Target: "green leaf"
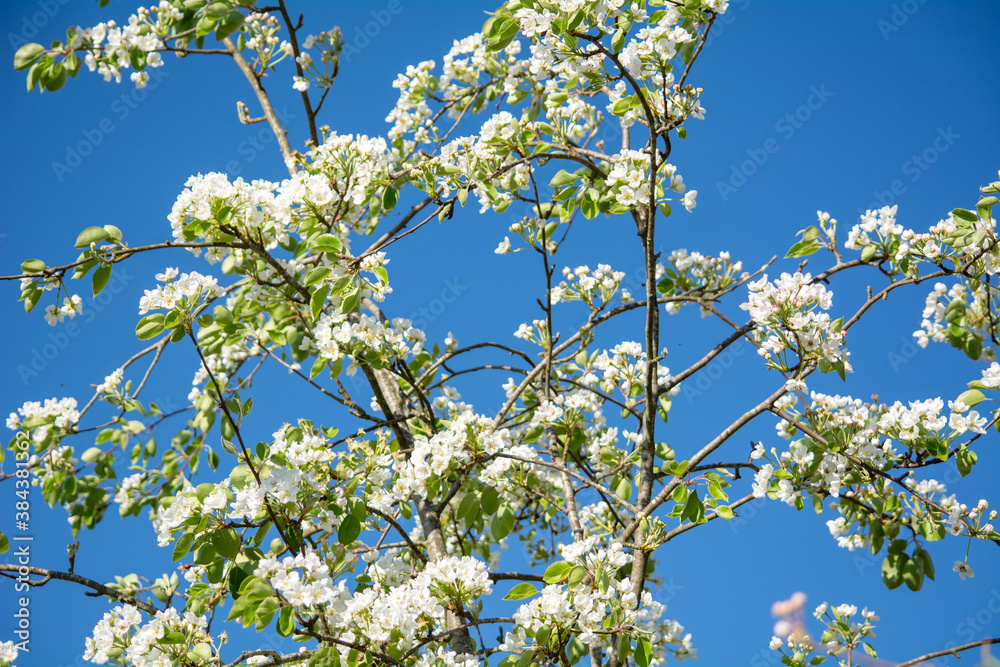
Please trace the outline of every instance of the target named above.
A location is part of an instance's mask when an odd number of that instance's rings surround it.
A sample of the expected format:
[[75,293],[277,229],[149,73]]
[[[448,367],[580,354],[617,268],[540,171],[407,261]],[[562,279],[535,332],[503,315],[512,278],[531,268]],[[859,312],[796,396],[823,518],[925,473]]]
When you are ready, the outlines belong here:
[[268,626],[279,606],[278,600],[272,596],[263,600],[258,607],[255,613],[255,631],[260,632]]
[[310,301],[310,311],[314,320],[318,320],[319,317],[326,303],[326,300],[330,290],[329,286],[326,285],[312,293]]
[[687,498],[681,516],[682,520],[686,519],[694,523],[700,523],[704,520],[705,512],[703,503],[696,493],[690,493]]
[[820,247],[819,244],[813,241],[799,241],[792,246],[788,251],[785,256],[787,258],[808,256],[818,251]]
[[720,505],[715,508],[715,513],[719,516],[724,519],[732,519],[734,515],[733,510],[729,506],[725,505]]
[[491,515],[496,514],[500,504],[499,495],[496,489],[490,486],[485,486],[481,494],[481,507],[484,514]]
[[103,264],[95,270],[92,279],[92,285],[93,295],[96,297],[101,293],[108,283],[112,273],[112,264]]
[[239,11],[231,10],[221,18],[216,28],[215,36],[218,41],[221,41],[241,28],[244,22],[244,16]]
[[566,647],[566,653],[568,661],[571,665],[575,664],[589,652],[588,648],[578,637],[574,636],[569,642]]
[[470,525],[477,515],[476,508],[480,506],[479,496],[475,493],[468,493],[462,501],[456,513],[456,518],[460,520],[465,518],[466,526]]
[[557,561],[548,566],[543,575],[544,583],[551,584],[555,584],[561,582],[573,568],[573,564],[566,561]]
[[227,559],[232,558],[239,552],[242,541],[236,530],[231,528],[223,530],[217,530],[212,533],[212,543],[219,555]]
[[229,2],[221,1],[213,2],[205,9],[205,16],[213,18],[220,18],[226,15],[230,11],[232,7]]
[[496,17],[496,19],[491,25],[486,45],[488,51],[494,52],[503,49],[511,43],[517,36],[519,29],[519,22],[509,17]]
[[873,658],[877,658],[878,657],[875,649],[868,643],[864,641],[863,646],[866,653]]
[[89,447],[81,456],[81,460],[88,463],[92,462],[100,456],[104,452],[98,447]]
[[957,400],[970,407],[974,407],[987,398],[982,392],[976,389],[970,389],[959,395]]
[[303,284],[308,287],[324,279],[331,273],[331,268],[324,266],[318,266],[311,270],[305,277]]
[[22,262],[21,267],[23,273],[38,273],[44,271],[47,267],[44,261],[37,259],[30,259]]
[[187,655],[188,659],[199,661],[209,661],[212,657],[211,647],[208,643],[201,642],[192,647],[192,648]]
[[636,664],[640,667],[648,667],[651,661],[652,653],[651,644],[648,638],[644,637],[639,637],[636,641],[636,646],[634,654]]
[[918,558],[922,561],[923,572],[925,576],[933,581],[935,577],[935,571],[932,558],[929,552],[924,549],[917,549],[914,554],[914,558]]
[[974,451],[969,450],[964,443],[956,454],[956,462],[958,470],[961,476],[967,476],[971,471],[973,467],[978,461],[978,456]]
[[344,517],[337,529],[338,540],[341,544],[350,545],[357,539],[361,532],[361,523],[354,514],[348,512]]
[[163,320],[164,322],[164,315],[160,313],[156,313],[147,316],[140,320],[136,327],[136,335],[141,340],[146,340],[155,336],[164,330]]
[[14,66],[15,70],[20,71],[28,68],[45,53],[46,49],[42,45],[35,43],[28,43],[21,46],[14,55]]
[[538,589],[530,583],[525,582],[517,585],[511,589],[503,599],[504,600],[516,601],[528,598],[538,593]]
[[575,182],[578,178],[576,174],[568,172],[565,170],[559,170],[555,176],[550,180],[549,187],[560,187],[568,185]]
[[172,556],[173,561],[178,561],[188,553],[195,536],[193,532],[185,532],[178,539],[175,545]]
[[294,631],[295,627],[295,623],[293,615],[293,610],[291,606],[286,606],[281,608],[281,609],[277,623],[277,630],[279,635],[285,637],[290,636]]
[[340,306],[340,312],[347,314],[357,311],[361,298],[361,291],[356,288],[344,296]]
[[343,246],[339,238],[331,234],[322,234],[310,243],[310,247],[317,252],[338,254],[343,251]]
[[505,537],[511,532],[516,520],[513,512],[508,506],[504,505],[494,517],[491,523],[491,533],[495,540],[499,541]]
[[877,255],[879,247],[875,245],[867,245],[862,249],[861,258],[862,262],[867,262]]
[[589,572],[585,567],[578,565],[574,565],[570,570],[567,577],[567,582],[568,586],[573,587],[582,582],[588,576]]
[[978,218],[977,214],[965,209],[955,208],[952,213],[955,220],[968,223],[973,223],[977,222]]
[[902,577],[908,588],[914,591],[919,591],[922,587],[924,575],[922,558],[907,558],[902,568]]
[[894,554],[890,552],[883,561],[881,573],[883,581],[886,587],[891,590],[899,587],[903,582],[903,571],[905,566],[909,559],[905,553]]
[[122,239],[122,234],[121,230],[117,227],[111,224],[107,224],[103,226],[108,233],[108,239],[117,243],[121,243]]
[[2,531],[0,531],[0,554],[5,553],[9,550],[9,540],[6,534]]
[[101,242],[110,238],[109,232],[102,227],[92,226],[82,231],[79,235],[75,243],[75,247],[79,249],[88,248],[93,243]]
[[382,196],[382,206],[384,211],[389,211],[394,207],[398,200],[398,190],[392,186],[387,186]]

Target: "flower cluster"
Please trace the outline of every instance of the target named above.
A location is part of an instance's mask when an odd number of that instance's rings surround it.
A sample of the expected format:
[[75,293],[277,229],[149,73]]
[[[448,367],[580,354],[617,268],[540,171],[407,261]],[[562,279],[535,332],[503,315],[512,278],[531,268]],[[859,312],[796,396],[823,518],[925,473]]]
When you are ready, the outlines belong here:
[[[189,652],[189,647],[201,644],[209,645],[211,640],[206,631],[208,623],[204,616],[199,617],[187,611],[182,615],[172,608],[156,612],[154,619],[144,624],[137,608],[131,605],[123,605],[105,613],[103,619],[95,626],[92,637],[87,638],[84,659],[99,664],[105,664],[110,660],[126,660],[136,667],[159,667],[174,664]],[[180,642],[174,637],[166,637],[173,633],[180,633]],[[206,657],[211,657],[210,651]]]
[[[551,290],[552,303],[579,300],[584,302],[593,309],[598,308],[598,301],[602,306],[611,302],[616,296],[620,288],[622,280],[626,277],[626,273],[619,271],[613,271],[609,265],[599,264],[596,270],[592,272],[588,266],[579,266],[574,269],[564,266],[563,275],[566,279]],[[631,297],[628,291],[623,289],[620,298],[624,301],[630,301]]]
[[382,356],[389,360],[396,359],[405,359],[412,354],[417,355],[423,351],[423,344],[426,338],[422,331],[411,326],[411,322],[404,318],[395,318],[390,322],[383,322],[373,316],[361,315],[354,321],[349,321],[345,315],[327,315],[322,316],[314,329],[313,338],[304,338],[301,344],[302,349],[314,349],[319,357],[336,361],[346,355],[360,360],[370,353]]
[[[594,369],[603,371],[603,387],[605,391],[611,391],[615,388],[619,389],[625,397],[634,397],[634,392],[639,391],[645,386],[646,378],[647,356],[640,343],[632,341],[626,341],[616,345],[610,351],[606,350],[589,360]],[[672,378],[667,367],[657,364],[657,384],[662,386],[668,383]],[[674,387],[675,393],[680,387]]]
[[287,556],[280,561],[273,557],[266,557],[260,560],[254,572],[255,576],[269,581],[277,592],[294,607],[305,607],[328,604],[336,600],[344,600],[350,597],[346,589],[346,582],[342,581],[335,588],[327,565],[317,553],[308,549],[294,556]]
[[968,263],[972,269],[992,276],[1000,270],[1000,264],[995,246],[995,221],[987,214],[985,218],[959,208],[921,234],[905,228],[896,222],[897,206],[887,206],[877,210],[868,210],[861,218],[861,223],[852,228],[845,243],[846,248],[860,251],[863,260],[889,259],[891,271],[899,271],[912,277],[917,275],[919,262],[938,264],[944,258],[950,256],[958,263]]
[[135,14],[130,17],[126,26],[120,27],[113,21],[104,22],[87,29],[77,28],[79,42],[75,46],[87,52],[83,61],[91,72],[96,71],[103,76],[105,81],[121,81],[122,71],[131,67],[136,68],[130,77],[138,89],[144,87],[149,79],[149,73],[143,70],[147,67],[161,67],[164,63],[158,51],[165,47],[160,36],[165,36],[173,24],[183,18],[183,14],[169,2],[163,0],[158,5],[147,8],[140,7]]
[[[317,35],[308,35],[302,44],[300,54],[296,60],[305,75],[294,77],[293,88],[301,92],[308,90],[310,83],[314,80],[321,89],[329,88],[333,79],[336,75],[339,64],[339,56],[344,47],[344,42],[340,29],[336,27],[330,30],[322,32]],[[314,48],[319,52],[319,63],[322,69],[317,64],[313,57],[307,52]]]
[[200,302],[202,298],[217,298],[224,294],[216,279],[210,276],[205,276],[197,272],[185,273],[178,276],[178,268],[167,268],[164,273],[155,275],[157,280],[165,284],[153,290],[144,290],[144,296],[140,299],[139,308],[140,314],[144,314],[152,310],[180,310],[190,313]]
[[42,443],[51,435],[58,435],[69,431],[79,421],[80,415],[77,409],[77,402],[75,398],[68,397],[60,399],[53,398],[47,399],[43,402],[33,401],[25,402],[17,411],[10,414],[6,422],[7,428],[15,431],[21,428],[26,432],[32,432],[35,443]]
[[279,40],[280,20],[268,12],[261,13],[254,12],[247,17],[242,26],[242,31],[245,42],[245,48],[254,52],[255,66],[259,71],[274,69],[276,64],[292,54],[291,42]]
[[966,352],[971,358],[992,361],[996,356],[996,346],[992,341],[992,331],[998,299],[986,282],[980,282],[974,289],[963,283],[954,283],[950,289],[945,284],[938,282],[926,298],[920,329],[913,334],[919,346],[926,348],[929,342],[948,342]]
[[[749,299],[739,307],[748,311],[756,326],[755,336],[759,344],[758,353],[767,359],[769,366],[787,371],[799,364],[820,362],[820,370],[837,370],[842,373],[851,371],[848,351],[843,344],[845,333],[840,329],[842,321],[832,322],[826,312],[832,305],[832,293],[821,284],[812,281],[811,275],[797,272],[793,274],[785,273],[771,283],[765,273],[758,281],[748,283]],[[788,350],[797,355],[798,359],[787,359]]]
[[17,644],[12,641],[8,641],[4,642],[0,642],[0,665],[7,667],[12,667],[19,651]]
[[491,419],[475,414],[470,410],[457,415],[449,424],[447,428],[439,431],[429,438],[418,435],[414,442],[414,449],[407,459],[398,461],[394,467],[398,475],[393,491],[398,500],[404,500],[412,494],[426,498],[428,486],[438,479],[446,477],[451,470],[460,465],[468,463],[478,457],[490,456],[508,448],[512,445],[510,432],[506,429],[495,429]]
[[[691,635],[677,622],[663,618],[666,607],[653,599],[647,590],[636,596],[629,579],[616,577],[614,563],[627,564],[629,557],[621,551],[620,545],[587,554],[595,546],[595,542],[589,540],[562,548],[565,556],[568,551],[577,562],[587,563],[578,582],[571,585],[549,584],[541,591],[541,595],[520,606],[514,614],[515,628],[507,633],[499,649],[521,655],[535,648],[547,649],[555,636],[573,634],[585,645],[607,638],[605,621],[610,618],[617,626],[634,628],[637,637],[647,637],[656,661],[663,662],[668,654],[679,661],[695,657],[696,652],[691,643]],[[572,570],[566,569],[566,576],[572,577]]]
[[[716,257],[681,248],[671,251],[665,265],[657,264],[657,292],[665,296],[700,296],[712,294],[727,290],[750,276],[742,270],[743,266],[741,261],[732,262],[730,252],[722,252]],[[684,301],[674,300],[666,304],[666,313],[677,314]]]
[[78,314],[82,314],[82,299],[77,295],[72,295],[65,298],[62,306],[58,307],[54,305],[47,306],[44,317],[45,321],[52,327],[61,322],[66,318],[72,319]]
[[[624,210],[648,204],[650,193],[649,173],[650,167],[650,158],[648,154],[639,151],[626,149],[617,155],[605,182],[605,186],[614,197],[618,205]],[[657,184],[672,189],[678,193],[684,193],[686,186],[674,166],[667,163],[659,163],[657,170]],[[693,198],[684,204],[690,209],[694,206]]]

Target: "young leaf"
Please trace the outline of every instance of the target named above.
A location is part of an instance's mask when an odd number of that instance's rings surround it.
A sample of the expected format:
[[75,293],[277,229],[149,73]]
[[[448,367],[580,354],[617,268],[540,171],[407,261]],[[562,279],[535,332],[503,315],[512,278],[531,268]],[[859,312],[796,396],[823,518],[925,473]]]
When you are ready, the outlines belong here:
[[530,583],[525,582],[514,586],[503,599],[504,600],[516,601],[528,598],[538,593],[538,589]]

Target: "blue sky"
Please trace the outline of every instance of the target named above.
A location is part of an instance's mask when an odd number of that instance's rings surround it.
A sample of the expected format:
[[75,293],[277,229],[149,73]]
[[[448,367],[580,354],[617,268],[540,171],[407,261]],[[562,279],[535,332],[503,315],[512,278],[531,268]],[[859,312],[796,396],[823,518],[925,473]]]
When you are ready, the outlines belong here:
[[[971,207],[1000,167],[1000,132],[997,125],[1000,6],[994,2],[862,2],[734,0],[691,76],[705,91],[706,120],[689,122],[687,141],[676,142],[671,160],[699,195],[695,213],[676,212],[662,229],[661,250],[683,247],[713,254],[727,249],[751,270],[790,247],[796,231],[814,223],[817,209],[828,211],[848,230],[862,210],[896,202],[900,224],[922,231],[956,207]],[[0,69],[4,101],[0,272],[12,275],[29,256],[57,264],[73,260],[75,235],[88,225],[116,224],[133,246],[169,238],[166,215],[189,174],[212,171],[277,180],[286,175],[271,134],[263,125],[243,126],[235,118],[236,99],[257,108],[247,84],[225,56],[167,60],[145,92],[105,82],[85,70],[56,94],[24,93],[24,75],[9,67],[17,44],[62,38],[66,27],[126,18],[134,7],[116,0],[102,10],[89,0],[39,0],[2,3],[0,25],[7,67]],[[1000,569],[994,547],[974,543],[971,558],[976,578],[961,583],[950,567],[966,550],[957,540],[930,545],[939,576],[919,593],[885,590],[877,573],[881,560],[838,549],[821,518],[773,502],[750,505],[740,519],[691,531],[661,552],[664,586],[655,594],[693,635],[703,665],[766,665],[771,631],[770,604],[802,589],[811,608],[822,601],[868,605],[881,615],[876,646],[888,660],[901,661],[948,645],[1000,634]],[[429,338],[440,340],[451,330],[463,344],[487,339],[512,344],[518,323],[538,316],[532,305],[541,284],[535,257],[493,255],[512,216],[478,216],[471,206],[444,224],[431,226],[395,245],[389,270],[397,290],[385,304],[395,314],[424,320]],[[85,402],[90,388],[141,346],[132,333],[139,298],[165,266],[206,269],[189,255],[160,252],[126,264],[99,300],[87,299],[89,284],[79,284],[86,311],[69,327],[48,327],[38,311],[25,317],[14,282],[1,283],[3,414],[30,400],[72,395]],[[489,2],[399,2],[302,3],[316,31],[340,25],[350,46],[320,121],[342,133],[384,134],[396,91],[389,84],[408,63],[441,58],[454,40],[480,29]],[[903,401],[936,396],[954,398],[980,367],[941,345],[922,351],[911,343],[928,287],[921,285],[876,308],[848,339],[856,372],[845,387],[833,377],[815,381],[815,390]],[[692,452],[776,384],[747,345],[714,363],[707,381],[678,396],[664,437],[680,452]],[[32,652],[18,665],[76,665],[86,637],[108,605],[68,583],[55,582],[32,592]],[[82,535],[76,573],[104,582],[131,572],[154,578],[175,567],[145,520],[111,520]],[[600,218],[575,226],[573,238],[555,259],[561,265],[608,263],[629,273],[642,265],[638,243],[625,221]],[[284,373],[270,370],[258,386],[283,388],[258,394],[252,427],[262,440],[284,422],[326,409],[297,390]],[[32,565],[65,570],[70,531],[62,510],[49,510],[38,495],[32,498]],[[724,335],[724,329],[691,313],[663,319],[670,367],[683,368]],[[158,373],[150,397],[166,409],[183,407],[196,364],[193,352],[177,346]],[[1000,504],[1000,484],[985,477],[1000,464],[996,433],[979,440],[980,473],[958,484],[957,473],[937,474],[970,505],[985,496]],[[286,69],[265,81],[297,147],[306,139],[303,115]],[[835,307],[849,313],[879,276],[865,271],[833,283]],[[500,377],[493,384],[456,384],[484,412],[497,403]],[[734,440],[762,439],[781,448],[770,420],[761,420]],[[0,487],[0,529],[10,533],[14,495],[10,484]],[[13,595],[9,581],[2,581],[4,609]],[[291,642],[271,635],[281,651],[295,650]],[[5,613],[0,641],[11,637]],[[734,298],[727,312],[743,321]],[[817,255],[809,267],[826,267]],[[795,270],[786,259],[777,270]],[[231,649],[250,648],[236,639]]]

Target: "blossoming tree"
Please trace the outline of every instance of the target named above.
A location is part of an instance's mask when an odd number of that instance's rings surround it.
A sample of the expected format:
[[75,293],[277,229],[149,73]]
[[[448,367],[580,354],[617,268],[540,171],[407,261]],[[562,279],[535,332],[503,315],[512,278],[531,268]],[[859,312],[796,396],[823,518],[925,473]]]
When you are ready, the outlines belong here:
[[[106,287],[117,265],[138,254],[167,248],[206,259],[205,273],[165,268],[140,302],[135,335],[149,344],[101,382],[82,408],[73,397],[26,403],[6,421],[12,431],[3,480],[23,492],[36,483],[48,503],[66,507],[75,532],[92,528],[111,510],[125,516],[149,513],[160,546],[169,548],[183,571],[143,587],[135,577],[107,585],[55,569],[30,567],[28,575],[74,581],[113,600],[86,643],[86,658],[98,664],[161,665],[573,665],[652,665],[695,656],[693,639],[650,593],[650,580],[669,542],[709,522],[732,520],[748,502],[771,500],[837,514],[826,525],[841,546],[880,555],[884,585],[918,590],[936,571],[926,543],[943,539],[998,541],[987,502],[966,506],[929,474],[946,466],[968,476],[977,464],[975,443],[998,424],[998,411],[983,409],[1000,385],[996,286],[999,252],[992,214],[1000,181],[924,232],[903,229],[892,206],[868,212],[846,230],[824,212],[784,254],[803,262],[797,270],[747,272],[730,254],[657,253],[659,234],[698,201],[671,160],[671,144],[686,137],[685,124],[703,116],[695,64],[728,1],[509,0],[474,35],[455,42],[439,68],[430,60],[410,67],[394,82],[399,94],[386,137],[343,135],[317,124],[346,44],[337,28],[311,35],[282,0],[267,9],[247,0],[175,0],[139,10],[126,21],[69,30],[66,43],[21,46],[14,60],[32,89],[57,90],[83,69],[143,87],[168,50],[183,55],[222,53],[231,58],[255,94],[262,118],[240,105],[240,119],[269,123],[289,174],[280,183],[201,173],[188,179],[169,216],[173,238],[155,245],[131,246],[126,231],[109,224],[80,231],[75,260],[27,259],[16,276],[27,312],[39,306],[53,327],[81,311],[70,281],[88,279],[94,295]],[[517,329],[519,343],[436,341],[391,310],[389,260],[396,241],[467,206],[502,213],[515,203],[531,209],[496,247],[497,254],[524,252],[539,258],[538,317]],[[807,388],[813,373],[833,373],[848,382],[852,368],[845,336],[879,302],[923,282],[931,283],[917,343],[948,343],[985,366],[962,395],[908,403],[825,395]],[[697,446],[674,450],[662,436],[675,394],[731,346],[752,343],[774,379],[753,407]],[[853,663],[860,650],[873,655],[874,612],[823,603],[814,614],[827,628],[820,638],[792,631],[770,642],[786,664]],[[641,293],[629,294],[623,272],[605,264],[561,268],[555,259],[577,220],[600,217],[628,225],[644,270]],[[268,391],[253,381],[260,364],[278,365],[339,409],[319,415],[290,414],[268,441],[250,442],[243,420],[266,407]],[[668,370],[662,320],[690,305],[732,330],[688,368]],[[182,424],[145,398],[167,347],[186,346],[200,359]],[[283,77],[300,93],[311,141],[292,147],[262,83],[267,75]],[[485,414],[459,398],[449,378],[496,369],[509,373],[500,408]],[[885,282],[852,312],[837,311],[831,286],[841,273],[876,266]],[[224,620],[299,639],[304,650],[284,654],[252,645],[225,649]],[[756,419],[776,420],[788,446],[737,443],[734,436]],[[537,567],[511,569],[503,547],[520,539]],[[634,335],[603,346],[610,324],[639,313]],[[497,581],[517,582],[502,599],[517,604],[511,617],[497,616]],[[619,127],[620,146],[594,140],[609,123]],[[0,663],[17,660],[17,642],[0,645]],[[581,302],[576,319],[558,313],[567,302]],[[159,452],[152,435],[167,431],[171,445]],[[117,413],[107,422],[96,420],[99,402]],[[814,274],[804,272],[806,257],[827,267]],[[973,573],[967,559],[954,564],[962,578]],[[343,378],[363,376],[363,391]]]

